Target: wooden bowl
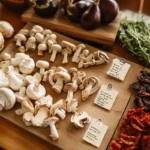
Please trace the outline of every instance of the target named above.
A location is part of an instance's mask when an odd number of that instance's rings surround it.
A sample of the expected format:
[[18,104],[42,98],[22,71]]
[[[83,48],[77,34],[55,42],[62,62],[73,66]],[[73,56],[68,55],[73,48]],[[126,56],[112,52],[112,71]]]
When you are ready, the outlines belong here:
[[21,13],[26,9],[27,9],[30,3],[29,0],[0,0],[1,3],[8,8],[14,11],[14,12]]

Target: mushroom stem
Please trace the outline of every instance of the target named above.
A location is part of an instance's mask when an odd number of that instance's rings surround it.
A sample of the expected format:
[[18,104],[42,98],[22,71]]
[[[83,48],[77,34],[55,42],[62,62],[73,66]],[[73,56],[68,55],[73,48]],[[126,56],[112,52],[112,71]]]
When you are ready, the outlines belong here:
[[52,122],[49,124],[50,128],[51,135],[50,136],[54,139],[52,140],[57,140],[59,137],[56,127],[54,122]]
[[26,90],[26,88],[24,87],[22,87],[19,92],[20,97],[21,96],[25,96]]
[[19,116],[25,113],[26,111],[23,109],[21,108],[15,111],[15,113]]
[[55,50],[53,50],[50,60],[50,61],[54,62],[56,57],[57,51]]
[[16,46],[19,46],[20,48],[21,44],[21,40],[18,39],[16,42]]
[[64,64],[68,63],[68,53],[64,53],[64,55],[62,63]]
[[93,86],[93,82],[90,82],[88,86],[82,91],[82,97],[83,101],[87,99],[90,94],[91,91]]
[[55,115],[56,113],[61,119],[65,119],[66,115],[65,116],[65,112],[62,108],[61,110],[57,108],[55,111]]
[[73,93],[72,89],[68,89],[68,91],[66,101],[67,103],[71,103],[71,102],[73,98]]
[[5,102],[2,98],[0,101],[0,111],[2,111],[5,105]]
[[40,68],[40,74],[43,75],[45,71],[45,68]]
[[62,90],[63,86],[63,82],[62,78],[58,78],[55,84],[52,88],[58,93],[60,93]]

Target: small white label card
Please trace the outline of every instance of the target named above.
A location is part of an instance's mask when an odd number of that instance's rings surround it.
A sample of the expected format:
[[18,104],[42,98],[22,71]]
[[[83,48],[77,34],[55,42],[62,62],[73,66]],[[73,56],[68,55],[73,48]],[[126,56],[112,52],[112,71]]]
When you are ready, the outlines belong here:
[[99,90],[99,91],[95,99],[94,103],[98,105],[99,106],[100,106],[108,110],[110,110],[113,104],[116,99],[119,92],[117,90],[113,89],[112,90],[112,85],[110,84],[106,85],[102,84],[100,89]]
[[108,127],[109,126],[104,125],[101,121],[101,120],[93,118],[92,119],[91,123],[83,138],[83,140],[84,140],[89,143],[99,148],[102,141],[107,131]]
[[127,73],[131,65],[125,62],[123,62],[125,61],[117,58],[116,58],[114,59],[113,60],[112,64],[110,68],[107,72],[107,74],[118,79],[122,81],[124,80]]

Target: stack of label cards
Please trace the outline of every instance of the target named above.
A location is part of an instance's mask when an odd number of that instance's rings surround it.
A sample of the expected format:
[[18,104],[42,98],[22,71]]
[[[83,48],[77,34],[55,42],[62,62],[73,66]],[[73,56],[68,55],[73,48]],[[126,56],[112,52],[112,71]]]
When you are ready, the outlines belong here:
[[99,148],[106,133],[108,128],[108,126],[104,125],[101,121],[101,120],[93,118],[92,119],[91,123],[83,138],[83,140],[84,140],[89,143]]
[[116,59],[113,59],[113,62],[110,68],[107,72],[107,74],[118,79],[122,81],[124,80],[127,73],[131,65],[125,62],[123,61],[125,60],[119,60],[118,58],[114,58]]
[[109,86],[102,84],[100,89],[98,93],[94,102],[96,104],[99,106],[100,106],[106,109],[110,110],[113,104],[116,99],[119,92],[113,89],[112,90],[112,86],[111,84],[107,85]]

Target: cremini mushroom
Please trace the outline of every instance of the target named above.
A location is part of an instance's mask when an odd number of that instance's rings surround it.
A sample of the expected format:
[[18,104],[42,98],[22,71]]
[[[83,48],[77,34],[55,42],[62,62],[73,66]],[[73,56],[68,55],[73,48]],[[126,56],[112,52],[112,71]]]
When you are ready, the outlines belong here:
[[48,80],[51,86],[54,86],[55,83],[52,78],[55,71],[57,67],[54,66],[53,65],[49,71]]
[[20,74],[16,72],[15,71],[13,66],[8,66],[10,67],[5,68],[5,72],[7,75],[9,83],[9,87],[13,90],[15,91],[19,91],[21,87],[23,87],[27,85],[27,81],[24,76],[23,76]]
[[16,98],[14,93],[11,89],[5,88],[0,88],[0,110],[1,112],[4,108],[4,110],[9,110],[13,108],[16,102]]
[[44,51],[47,51],[47,44],[43,43],[42,43],[38,45],[38,56],[44,56]]
[[40,73],[43,77],[43,75],[45,71],[45,69],[49,68],[49,62],[42,60],[38,60],[36,63],[36,67],[40,69]]
[[36,41],[35,37],[32,37],[28,38],[28,39],[25,45],[26,51],[30,50],[33,51],[36,49]]
[[5,21],[0,21],[0,31],[4,37],[5,38],[9,38],[13,35],[14,31],[14,29],[10,23]]
[[66,48],[62,49],[62,55],[64,56],[63,59],[62,64],[64,64],[68,63],[68,56],[72,54],[72,50],[69,48]]
[[60,53],[62,51],[62,47],[58,44],[53,44],[51,48],[52,50],[52,52],[50,60],[52,62],[54,62],[56,58],[57,53]]
[[60,100],[58,101],[54,104],[51,106],[50,111],[50,116],[53,116],[58,115],[61,119],[65,119],[66,115],[66,113],[64,109],[63,110],[64,106],[64,100]]
[[27,112],[23,114],[23,122],[24,122],[26,126],[31,126],[32,124],[32,122],[31,122],[34,116],[35,115],[31,112]]
[[79,128],[83,128],[84,126],[84,124],[86,124],[90,123],[91,119],[91,118],[86,112],[82,112],[80,113],[76,112],[76,113],[72,115],[71,119],[71,123],[73,123],[75,127]]
[[44,87],[44,86],[39,83],[30,83],[32,84],[28,85],[26,92],[27,96],[31,99],[34,100],[38,100],[43,97],[45,96],[46,92],[45,88]]
[[77,45],[74,51],[75,51],[75,52],[72,58],[72,62],[78,63],[79,62],[79,58],[80,54],[85,47],[85,45],[84,44],[81,44]]
[[15,112],[18,116],[22,115],[27,112],[30,112],[34,114],[34,107],[30,100],[29,99],[27,100],[21,101],[21,108],[15,111]]
[[21,103],[22,101],[27,100],[29,99],[27,95],[26,94],[26,87],[21,87],[18,93],[17,91],[15,94],[17,102]]
[[38,43],[42,43],[44,39],[44,38],[43,34],[39,33],[36,33],[35,36],[35,38]]
[[21,34],[20,35],[19,33],[15,35],[14,39],[16,42],[16,46],[18,46],[19,47],[27,41],[27,39],[25,35]]
[[53,80],[56,81],[54,85],[52,87],[53,90],[58,93],[62,93],[61,92],[63,88],[65,82],[66,83],[70,81],[71,80],[71,76],[70,75],[67,71],[67,70],[61,67],[58,67],[52,77]]
[[55,123],[56,123],[60,120],[56,117],[49,117],[51,118],[46,118],[48,119],[44,120],[43,125],[45,127],[49,126],[50,128],[50,134],[51,132],[50,136],[51,136],[53,140],[55,140],[59,139],[59,135],[56,128]]
[[49,113],[49,109],[47,107],[41,106],[41,108],[39,108],[39,109],[35,115],[32,119],[31,121],[33,126],[40,127],[42,127],[43,122],[47,117],[48,119]]
[[11,59],[11,55],[8,53],[5,52],[1,54],[2,59],[5,61],[6,61]]
[[90,76],[90,77],[85,78],[82,83],[82,85],[81,83],[79,87],[82,91],[82,99],[83,101],[87,99],[87,98],[98,90],[100,86],[100,82],[98,78],[94,76]]
[[84,65],[84,61],[85,63],[86,58],[89,54],[89,50],[85,49],[86,50],[83,50],[79,57],[78,68],[82,68]]
[[9,81],[5,73],[4,74],[4,70],[0,69],[0,88],[5,87],[9,87]]
[[31,74],[34,70],[35,66],[35,62],[34,61],[29,55],[25,55],[25,56],[19,65],[19,69],[21,73],[26,74]]

